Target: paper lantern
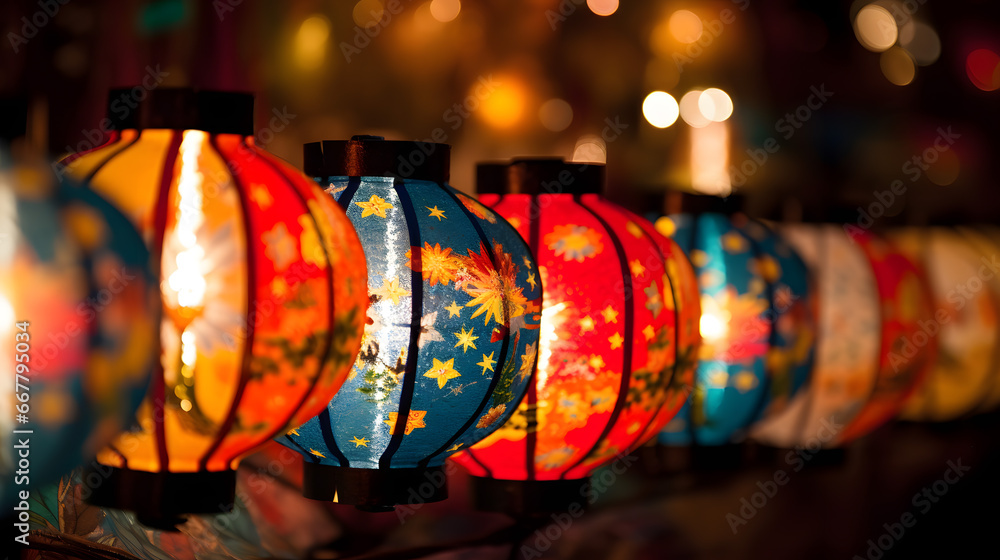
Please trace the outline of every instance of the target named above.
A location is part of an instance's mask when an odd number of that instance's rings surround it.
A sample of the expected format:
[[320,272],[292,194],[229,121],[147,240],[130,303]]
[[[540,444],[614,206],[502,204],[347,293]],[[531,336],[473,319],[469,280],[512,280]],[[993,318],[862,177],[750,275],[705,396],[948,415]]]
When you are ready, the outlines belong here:
[[815,327],[812,298],[806,266],[792,248],[768,226],[739,213],[726,214],[722,198],[704,196],[686,196],[687,206],[704,206],[701,212],[660,217],[655,223],[657,230],[677,242],[690,259],[698,278],[702,313],[699,325],[703,342],[693,395],[685,407],[659,435],[659,444],[671,446],[718,446],[743,440],[751,424],[763,417],[780,412],[807,383],[812,368]]
[[321,411],[348,375],[362,335],[366,303],[364,257],[356,235],[342,211],[308,178],[255,146],[252,137],[252,95],[178,89],[159,89],[148,93],[110,144],[72,159],[68,172],[82,178],[115,203],[137,224],[160,267],[164,317],[161,330],[162,352],[147,399],[138,412],[138,426],[98,455],[110,480],[96,488],[92,503],[135,510],[151,524],[171,525],[179,513],[220,513],[233,501],[235,466],[240,457]]
[[757,440],[777,447],[807,446],[811,449],[838,447],[868,433],[898,414],[905,401],[920,383],[933,359],[935,340],[920,327],[932,318],[929,294],[921,271],[883,239],[860,229],[833,225],[795,225],[782,228],[782,233],[801,255],[813,273],[817,288],[819,333],[813,377],[809,390],[795,399],[783,413],[759,425],[753,434]]
[[18,492],[48,483],[88,459],[130,424],[148,386],[155,356],[160,306],[148,252],[139,234],[124,216],[93,191],[66,181],[56,182],[48,163],[14,159],[5,151],[0,153],[0,358],[8,386],[0,403],[0,503],[7,507]]
[[611,463],[653,437],[682,406],[691,386],[699,339],[697,329],[699,306],[692,270],[676,245],[656,233],[650,223],[601,197],[604,166],[529,159],[513,161],[507,170],[508,191],[493,208],[519,230],[538,260],[544,294],[537,370],[525,401],[503,428],[455,459],[473,475],[473,495],[478,508],[514,512],[557,511],[576,501],[584,506],[587,499],[586,480],[596,468]]
[[929,228],[906,228],[890,232],[889,239],[907,256],[921,264],[927,275],[932,291],[934,310],[933,320],[924,327],[924,332],[937,335],[939,351],[925,382],[910,398],[901,414],[902,418],[911,420],[940,421],[953,420],[984,409],[997,383],[1000,370],[1000,272],[990,257],[997,254],[997,246],[976,245],[976,231],[965,228],[933,227]]
[[350,141],[329,141],[305,145],[305,168],[339,203],[358,230],[368,263],[370,304],[364,342],[349,381],[321,414],[279,441],[304,455],[304,495],[379,511],[416,499],[429,502],[447,497],[443,464],[448,456],[473,444],[500,427],[511,416],[524,394],[537,351],[541,289],[538,269],[516,231],[492,211],[448,185],[450,147],[443,144],[391,141],[359,135]]

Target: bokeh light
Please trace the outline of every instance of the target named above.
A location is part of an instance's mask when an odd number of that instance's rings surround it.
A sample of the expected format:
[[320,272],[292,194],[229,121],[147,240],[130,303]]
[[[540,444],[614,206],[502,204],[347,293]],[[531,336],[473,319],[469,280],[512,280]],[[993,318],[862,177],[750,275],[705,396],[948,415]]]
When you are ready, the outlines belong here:
[[880,58],[880,66],[883,73],[888,80],[895,85],[904,86],[912,82],[915,76],[915,66],[914,61],[909,52],[901,47],[895,46],[881,53]]
[[953,150],[939,152],[937,160],[929,165],[926,174],[929,180],[933,183],[939,186],[947,186],[952,184],[958,179],[961,169],[961,163],[958,154]]
[[939,36],[931,26],[925,23],[912,21],[900,28],[899,37],[900,45],[910,53],[917,65],[922,66],[927,66],[933,63],[939,58],[941,51],[941,44]]
[[698,106],[700,111],[705,118],[711,121],[718,122],[722,122],[728,119],[732,115],[733,109],[733,103],[729,95],[722,90],[717,88],[708,88],[702,92],[698,99]]
[[316,14],[306,18],[299,27],[294,40],[294,60],[299,67],[304,70],[316,70],[324,64],[330,36],[330,22],[325,16]]
[[659,128],[665,128],[671,126],[677,119],[679,115],[679,105],[675,98],[668,93],[661,91],[654,91],[646,96],[642,106],[643,115],[648,122],[653,126]]
[[601,16],[609,16],[617,11],[619,4],[619,0],[587,0],[587,5],[594,14]]
[[692,90],[687,93],[681,98],[679,106],[680,114],[681,118],[689,125],[696,128],[700,128],[706,126],[711,122],[702,112],[700,106],[700,99],[702,92],[701,90]]
[[988,49],[977,49],[969,54],[966,61],[966,68],[969,78],[976,87],[984,91],[994,91],[1000,88],[1000,57],[994,52]]
[[732,186],[730,176],[728,172],[729,152],[729,133],[727,124],[720,122],[708,122],[705,126],[693,128],[691,132],[691,153],[690,157],[691,173],[691,187],[698,192],[713,195],[726,196],[732,192]]
[[864,47],[875,52],[881,52],[887,50],[896,43],[898,36],[898,28],[895,20],[891,13],[883,7],[875,4],[869,4],[861,9],[855,18],[854,27],[857,38]]
[[667,91],[673,88],[679,83],[680,73],[677,63],[671,60],[662,58],[654,58],[647,64],[645,72],[645,83],[648,88]]
[[594,135],[586,135],[579,138],[576,144],[572,158],[572,162],[596,163],[605,164],[607,159],[607,149],[606,144],[600,136]]
[[543,103],[539,110],[539,118],[543,126],[547,129],[554,132],[559,132],[565,130],[572,123],[573,117],[573,110],[569,103],[562,99],[554,98]]
[[460,0],[431,0],[429,8],[432,16],[437,20],[443,23],[449,22],[455,19],[459,14],[461,10],[461,4]]
[[360,0],[355,6],[352,13],[352,17],[356,25],[363,27],[373,25],[377,25],[384,15],[384,6],[381,0]]
[[703,32],[703,24],[700,18],[692,12],[687,10],[678,10],[671,15],[669,19],[669,30],[672,36],[678,41],[682,43],[693,43],[701,37]]
[[480,107],[478,113],[483,120],[490,126],[497,129],[510,129],[521,123],[527,101],[527,93],[525,88],[519,80],[509,76],[499,78],[493,91],[483,95],[481,86],[478,82],[471,88],[465,103],[468,110],[475,111],[475,105]]

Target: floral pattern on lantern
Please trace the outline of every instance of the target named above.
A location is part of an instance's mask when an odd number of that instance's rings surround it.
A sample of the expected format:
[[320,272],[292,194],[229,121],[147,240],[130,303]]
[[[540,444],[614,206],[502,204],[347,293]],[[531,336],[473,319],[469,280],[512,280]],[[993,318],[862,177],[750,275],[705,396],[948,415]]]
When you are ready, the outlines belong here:
[[902,419],[932,421],[945,421],[957,419],[982,409],[992,392],[1000,365],[1000,279],[994,273],[987,278],[980,274],[981,267],[991,265],[989,257],[996,254],[996,246],[988,247],[974,230],[939,227],[927,228],[907,228],[890,232],[889,239],[909,258],[921,264],[926,273],[933,293],[935,319],[923,331],[938,335],[938,353],[923,385],[911,396],[901,414]]
[[[7,503],[22,483],[14,486],[17,463],[16,437],[30,440],[30,475],[22,478],[33,486],[49,482],[88,459],[130,424],[146,390],[155,360],[160,305],[145,243],[125,216],[93,191],[67,181],[56,181],[46,163],[14,162],[5,152],[0,155],[0,338],[0,359],[10,373],[10,391],[0,403],[0,425],[3,433],[0,449],[0,503]],[[30,430],[27,435],[13,434],[13,430]],[[29,400],[14,399],[15,390]],[[15,424],[15,416],[26,421]]]
[[68,169],[118,205],[138,225],[161,267],[164,318],[161,330],[162,353],[150,392],[138,415],[138,426],[99,454],[100,462],[122,470],[155,473],[224,472],[234,468],[240,457],[321,411],[348,375],[362,337],[366,306],[364,254],[349,220],[314,183],[282,161],[255,146],[252,136],[252,97],[185,90],[155,90],[146,101],[151,107],[184,105],[209,124],[202,129],[181,111],[178,126],[167,113],[149,117],[169,128],[125,129],[111,144],[72,159]]
[[[586,194],[505,194],[493,209],[511,222],[528,242],[538,262],[544,294],[537,371],[527,398],[501,430],[454,458],[475,476],[516,481],[584,480],[594,469],[633,449],[653,437],[679,409],[690,391],[699,340],[697,330],[698,300],[690,265],[674,244],[653,231],[652,224],[592,193]],[[541,165],[565,166],[568,171],[580,166],[542,161]]]
[[[416,470],[441,468],[447,457],[478,442],[504,424],[524,396],[538,349],[541,288],[538,269],[517,232],[490,210],[442,181],[414,178],[325,176],[317,179],[346,212],[358,231],[368,262],[370,308],[362,348],[349,379],[324,412],[278,441],[303,453],[306,461],[306,497],[332,497],[311,483],[327,472],[374,470],[389,476],[407,476]],[[345,494],[342,481],[336,498],[344,504],[391,506],[397,498],[391,494]],[[376,145],[373,149],[396,150],[410,143],[358,138],[340,145]],[[315,465],[336,468],[331,471],[313,470]],[[429,145],[445,154],[447,146]]]
[[757,419],[780,412],[808,382],[812,365],[815,330],[807,269],[801,259],[784,240],[763,223],[738,214],[732,217],[712,212],[695,215],[684,214],[658,218],[656,229],[675,240],[690,258],[696,272],[701,293],[701,316],[699,326],[703,342],[693,396],[683,410],[661,433],[658,439],[662,445],[721,445],[739,439]]
[[928,289],[921,270],[883,239],[865,231],[830,225],[796,225],[783,228],[782,232],[803,258],[813,272],[818,291],[818,320],[820,336],[817,341],[816,361],[810,389],[796,398],[784,412],[759,424],[753,434],[757,440],[770,445],[789,447],[815,442],[827,447],[841,446],[869,432],[897,415],[912,392],[919,386],[933,360],[937,341],[920,329],[932,316]]

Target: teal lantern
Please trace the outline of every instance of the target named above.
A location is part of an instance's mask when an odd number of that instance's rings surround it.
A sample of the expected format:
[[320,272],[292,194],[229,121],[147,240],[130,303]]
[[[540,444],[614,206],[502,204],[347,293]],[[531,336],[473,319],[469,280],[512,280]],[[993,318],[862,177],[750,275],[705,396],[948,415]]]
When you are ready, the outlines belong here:
[[812,369],[815,325],[807,267],[792,247],[767,225],[735,211],[735,203],[714,197],[686,195],[681,200],[683,213],[660,217],[655,224],[658,231],[676,241],[688,256],[695,270],[701,295],[700,330],[703,342],[694,391],[684,408],[658,436],[659,444],[669,446],[721,446],[743,440],[754,422],[782,411],[806,385]]
[[518,406],[533,372],[538,347],[541,291],[537,266],[516,230],[490,209],[448,185],[450,147],[442,144],[388,141],[378,137],[355,137],[349,141],[328,141],[305,145],[305,171],[319,182],[347,213],[360,237],[368,266],[370,304],[362,348],[351,375],[325,411],[278,441],[305,455],[304,496],[382,510],[412,499],[418,489],[421,501],[437,501],[447,496],[443,467],[446,457],[479,441],[504,424]]

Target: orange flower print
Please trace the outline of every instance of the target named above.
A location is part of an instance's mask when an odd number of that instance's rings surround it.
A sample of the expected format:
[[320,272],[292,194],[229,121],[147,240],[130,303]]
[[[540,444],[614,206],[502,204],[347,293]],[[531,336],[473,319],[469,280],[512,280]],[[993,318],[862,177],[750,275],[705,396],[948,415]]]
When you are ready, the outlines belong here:
[[554,251],[556,256],[563,256],[566,261],[575,260],[582,263],[586,258],[596,256],[603,251],[602,235],[590,227],[569,224],[555,227],[552,232],[545,235],[543,241],[548,248]]
[[506,404],[500,404],[500,405],[493,407],[485,414],[479,420],[476,427],[480,429],[489,427],[499,419],[506,410]]
[[[428,411],[423,411],[411,410],[409,413],[404,430],[404,435],[410,435],[414,429],[427,427],[424,419]],[[383,422],[390,426],[390,432],[394,432],[398,417],[398,412],[389,412],[389,418]]]
[[[453,280],[460,266],[457,255],[453,256],[451,247],[442,249],[439,242],[433,246],[425,242],[423,249],[417,248],[420,257],[417,262],[424,280],[429,282],[431,287],[439,283],[446,286]],[[404,255],[408,260],[405,265],[415,271],[412,255],[413,248]]]

